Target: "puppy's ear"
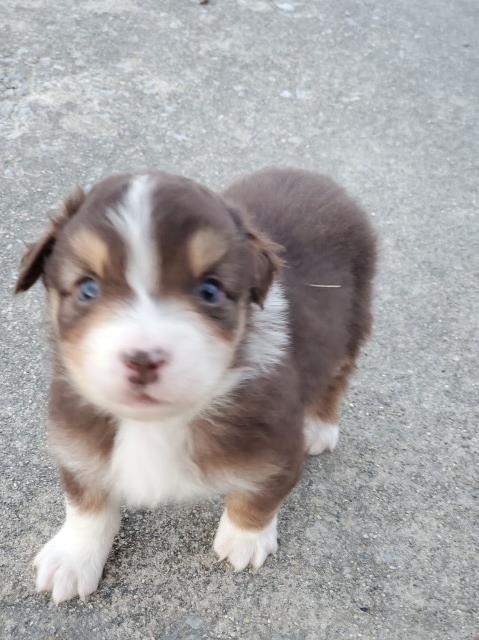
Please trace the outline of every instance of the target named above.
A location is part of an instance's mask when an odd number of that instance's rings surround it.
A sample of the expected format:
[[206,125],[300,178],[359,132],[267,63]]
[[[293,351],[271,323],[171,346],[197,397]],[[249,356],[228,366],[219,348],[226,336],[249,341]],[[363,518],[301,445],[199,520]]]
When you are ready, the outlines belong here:
[[246,233],[250,243],[252,258],[252,280],[250,292],[251,301],[262,307],[267,294],[275,276],[280,270],[283,265],[283,261],[279,255],[283,248],[264,233],[248,225]]
[[266,296],[275,276],[280,270],[284,263],[280,256],[281,252],[284,250],[282,246],[273,241],[267,234],[255,228],[251,220],[249,212],[240,207],[233,201],[227,202],[229,212],[237,228],[248,239],[251,258],[251,271],[250,300],[262,308]]
[[26,291],[33,285],[44,272],[44,268],[46,261],[52,252],[59,232],[64,225],[79,209],[83,203],[86,197],[84,191],[79,187],[65,199],[62,208],[50,218],[50,223],[46,231],[36,242],[27,244],[26,250],[21,260],[19,274],[15,288],[15,293]]

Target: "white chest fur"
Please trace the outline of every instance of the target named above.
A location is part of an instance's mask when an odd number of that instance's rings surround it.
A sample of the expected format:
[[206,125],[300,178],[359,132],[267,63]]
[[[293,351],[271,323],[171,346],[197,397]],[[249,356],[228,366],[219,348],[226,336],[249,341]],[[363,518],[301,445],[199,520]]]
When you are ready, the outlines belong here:
[[187,500],[237,491],[253,491],[256,487],[254,480],[232,470],[223,469],[206,479],[193,460],[190,430],[189,424],[183,420],[176,419],[159,423],[138,422],[131,420],[122,420],[119,426],[110,463],[108,482],[113,494],[125,505],[135,507],[154,507],[164,502]]
[[184,500],[206,495],[213,491],[213,487],[209,487],[202,477],[200,471],[191,458],[189,427],[184,421],[172,420],[158,424],[123,420],[119,426],[112,455],[110,471],[112,491],[125,503],[130,506],[152,507],[166,501],[175,500]]

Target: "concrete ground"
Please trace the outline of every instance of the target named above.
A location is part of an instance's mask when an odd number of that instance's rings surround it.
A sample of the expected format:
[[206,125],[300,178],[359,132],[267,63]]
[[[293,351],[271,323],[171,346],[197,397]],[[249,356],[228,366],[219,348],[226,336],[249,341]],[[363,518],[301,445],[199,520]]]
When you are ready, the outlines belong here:
[[[471,639],[478,634],[478,485],[477,462],[479,225],[478,221],[479,93],[479,4],[474,0],[212,0],[204,7],[196,0],[3,0],[0,10],[1,260],[3,299],[1,305],[2,329],[0,581],[0,637],[19,639],[217,639],[298,640],[358,638],[392,640]],[[45,224],[46,212],[76,183],[86,184],[117,170],[155,166],[182,173],[218,188],[240,173],[271,164],[289,164],[322,170],[340,180],[370,210],[382,240],[376,300],[376,327],[345,405],[340,445],[337,452],[309,461],[303,479],[280,513],[280,552],[259,571],[236,574],[216,561],[210,548],[221,507],[219,502],[127,514],[99,591],[85,604],[75,601],[58,607],[34,592],[31,557],[62,522],[62,497],[56,472],[46,450],[44,424],[48,371],[41,287],[15,301],[11,295],[23,239],[34,239]]]

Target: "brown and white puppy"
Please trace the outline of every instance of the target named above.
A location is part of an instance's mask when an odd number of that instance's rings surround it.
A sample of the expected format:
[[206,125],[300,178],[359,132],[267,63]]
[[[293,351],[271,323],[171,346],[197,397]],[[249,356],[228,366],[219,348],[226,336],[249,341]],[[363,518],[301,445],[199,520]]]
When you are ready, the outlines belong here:
[[42,275],[47,290],[55,345],[55,364],[50,400],[50,441],[60,468],[66,495],[66,523],[36,556],[37,589],[51,591],[55,603],[95,591],[120,521],[120,505],[152,507],[164,502],[220,494],[227,498],[214,543],[215,552],[239,571],[250,564],[258,568],[277,547],[276,520],[279,507],[300,476],[305,451],[314,454],[336,447],[340,401],[361,346],[371,327],[370,300],[375,258],[375,241],[365,214],[329,179],[305,171],[271,169],[247,177],[219,195],[185,178],[154,171],[138,175],[117,175],[100,182],[86,194],[80,189],[68,198],[43,237],[29,248],[22,262],[16,291],[26,291]]

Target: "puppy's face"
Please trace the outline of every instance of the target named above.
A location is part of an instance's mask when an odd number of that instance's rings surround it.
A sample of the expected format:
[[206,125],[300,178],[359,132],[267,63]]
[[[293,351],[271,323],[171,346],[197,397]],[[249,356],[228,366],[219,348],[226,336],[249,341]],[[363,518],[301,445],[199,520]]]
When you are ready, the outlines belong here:
[[117,416],[142,420],[199,410],[234,381],[233,362],[246,330],[250,303],[261,303],[273,278],[277,263],[272,244],[253,231],[241,212],[227,205],[221,197],[185,179],[160,173],[150,173],[138,176],[116,176],[98,184],[86,196],[80,191],[70,197],[44,237],[31,247],[24,258],[16,290],[25,290],[42,274],[47,288],[51,314],[61,359],[70,381],[85,398],[100,408]]

